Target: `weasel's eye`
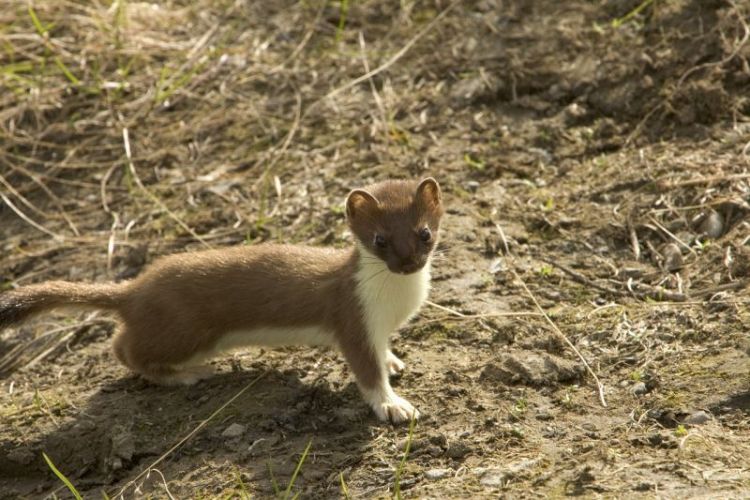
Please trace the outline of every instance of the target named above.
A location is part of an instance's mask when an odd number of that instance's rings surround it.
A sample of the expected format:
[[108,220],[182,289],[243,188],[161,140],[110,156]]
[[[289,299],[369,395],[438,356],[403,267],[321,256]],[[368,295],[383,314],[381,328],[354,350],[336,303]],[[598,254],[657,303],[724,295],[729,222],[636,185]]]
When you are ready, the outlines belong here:
[[374,238],[374,244],[379,248],[384,248],[388,245],[384,236],[379,234],[376,234]]
[[419,231],[419,236],[421,240],[421,241],[426,242],[425,243],[430,241],[432,237],[432,236],[431,232],[429,228],[425,227]]

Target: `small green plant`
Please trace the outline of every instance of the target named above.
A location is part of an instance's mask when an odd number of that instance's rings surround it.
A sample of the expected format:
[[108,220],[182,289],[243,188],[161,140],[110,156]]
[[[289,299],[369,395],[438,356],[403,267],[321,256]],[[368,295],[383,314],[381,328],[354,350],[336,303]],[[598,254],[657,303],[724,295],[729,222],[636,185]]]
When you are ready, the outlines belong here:
[[570,410],[574,409],[575,405],[572,395],[572,392],[570,388],[566,388],[565,393],[561,399],[561,403],[563,407],[570,411]]
[[348,0],[341,0],[339,10],[339,20],[336,31],[335,38],[335,42],[339,43],[343,35],[346,24],[347,16],[349,8],[349,4]]
[[[49,34],[49,30],[53,25],[44,26],[31,5],[29,5],[28,12],[34,26],[38,33],[43,39],[45,41],[45,45],[49,48],[48,40]],[[80,85],[80,81],[67,67],[60,58],[59,56],[53,54],[53,59],[55,63],[61,71],[70,82],[72,84],[76,86]]]
[[75,487],[62,472],[59,471],[47,454],[43,452],[42,455],[48,466],[52,471],[58,478],[59,480],[63,482],[68,489],[77,500],[82,500],[82,497]]
[[551,265],[545,264],[540,267],[539,272],[540,276],[547,278],[553,275],[553,269]]
[[342,494],[346,500],[348,500],[351,498],[346,484],[343,476],[343,472],[340,472],[339,476]]
[[479,159],[474,159],[470,153],[466,153],[463,158],[465,163],[471,168],[478,171],[482,171],[486,168],[485,162]]
[[685,436],[689,433],[683,424],[679,424],[674,431],[674,435],[677,437],[683,437]]
[[247,490],[246,486],[243,481],[241,476],[241,472],[239,470],[235,469],[236,476],[237,486],[239,490],[239,497],[243,500],[248,500],[252,497]]
[[394,495],[397,500],[401,500],[401,479],[405,466],[413,439],[413,435],[416,422],[416,419],[413,415],[409,427],[409,431],[403,457],[402,458],[396,471],[394,485]]
[[642,3],[622,17],[612,20],[611,24],[613,28],[617,29],[618,28],[632,19],[639,14],[647,7],[652,4],[654,0],[644,0]]
[[270,461],[268,463],[267,461],[267,466],[269,473],[276,498],[278,498],[281,496],[280,489],[278,483],[275,478]]
[[523,397],[520,397],[516,402],[514,406],[514,411],[518,413],[525,413],[528,409],[528,404],[527,400]]
[[[310,439],[299,460],[291,478],[284,493],[283,498],[285,500],[290,499],[291,491],[298,475],[307,456],[309,452],[312,443],[312,439]],[[294,500],[299,497],[300,493],[299,492],[291,498]]]

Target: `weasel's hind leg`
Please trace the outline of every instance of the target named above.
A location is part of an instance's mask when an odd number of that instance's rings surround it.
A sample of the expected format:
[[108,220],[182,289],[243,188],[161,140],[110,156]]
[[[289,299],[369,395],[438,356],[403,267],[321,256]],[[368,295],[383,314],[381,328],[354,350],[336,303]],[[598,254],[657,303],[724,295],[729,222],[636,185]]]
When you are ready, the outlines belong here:
[[137,342],[133,342],[134,335],[123,327],[116,332],[113,342],[113,348],[115,355],[120,362],[132,371],[157,384],[164,385],[192,385],[201,380],[209,378],[216,373],[212,366],[203,364],[173,365],[157,363],[148,360],[147,356],[139,352]]

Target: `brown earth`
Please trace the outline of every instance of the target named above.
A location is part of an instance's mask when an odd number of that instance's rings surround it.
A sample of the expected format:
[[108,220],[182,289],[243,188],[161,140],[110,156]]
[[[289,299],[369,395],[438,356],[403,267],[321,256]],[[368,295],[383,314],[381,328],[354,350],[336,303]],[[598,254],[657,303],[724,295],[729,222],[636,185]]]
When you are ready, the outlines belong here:
[[[435,262],[433,302],[393,340],[408,369],[395,385],[426,415],[413,430],[378,423],[363,402],[339,354],[307,348],[247,351],[215,361],[222,374],[190,388],[161,388],[129,375],[109,351],[113,319],[91,312],[52,314],[0,334],[0,498],[67,496],[67,491],[41,457],[44,451],[84,496],[205,498],[269,497],[286,488],[306,446],[311,443],[291,491],[303,498],[390,497],[438,498],[549,497],[567,496],[698,498],[750,497],[750,321],[747,286],[750,275],[750,100],[750,34],[747,2],[680,0],[409,2],[268,2],[230,1],[82,3],[67,1],[2,2],[0,70],[0,280],[6,289],[52,278],[101,281],[133,277],[158,254],[275,240],[337,246],[349,244],[341,203],[348,190],[380,179],[433,175],[442,183],[448,208],[441,252]],[[584,364],[537,311],[523,283],[601,379],[606,408]]]

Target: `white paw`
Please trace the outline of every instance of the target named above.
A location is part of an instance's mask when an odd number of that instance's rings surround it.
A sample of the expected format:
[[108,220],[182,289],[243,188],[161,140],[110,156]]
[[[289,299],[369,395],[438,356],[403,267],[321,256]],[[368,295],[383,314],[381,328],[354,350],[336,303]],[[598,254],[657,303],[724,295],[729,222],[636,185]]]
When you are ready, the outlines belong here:
[[415,409],[412,404],[397,395],[393,394],[384,401],[372,405],[376,414],[381,421],[389,421],[395,424],[412,421],[411,418],[418,419],[420,415],[418,410]]
[[405,363],[397,357],[389,350],[387,354],[385,362],[389,375],[392,376],[396,375],[403,371],[405,367]]

